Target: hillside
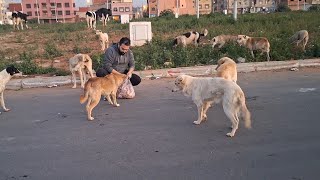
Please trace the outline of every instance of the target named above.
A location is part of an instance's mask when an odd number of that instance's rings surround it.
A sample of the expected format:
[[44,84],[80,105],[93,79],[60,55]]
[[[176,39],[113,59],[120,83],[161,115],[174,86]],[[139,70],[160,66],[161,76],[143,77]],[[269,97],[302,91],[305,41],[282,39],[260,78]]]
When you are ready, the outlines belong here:
[[[235,44],[229,44],[220,49],[212,49],[208,40],[220,34],[243,34],[251,36],[263,36],[269,39],[271,46],[271,60],[274,61],[295,59],[312,58],[320,57],[320,29],[319,12],[291,12],[287,13],[257,14],[248,14],[240,15],[235,23],[230,16],[219,14],[214,14],[201,16],[199,20],[194,16],[182,16],[177,19],[170,17],[164,17],[148,19],[141,19],[140,21],[152,21],[153,42],[144,46],[132,48],[136,59],[136,70],[142,70],[147,66],[153,68],[164,68],[163,62],[171,61],[174,67],[210,64],[215,64],[218,59],[224,56],[228,56],[234,59],[242,57],[249,61],[266,61],[265,55],[257,55],[255,59],[252,58],[248,50]],[[77,53],[89,53],[94,61],[94,68],[97,69],[101,62],[103,53],[100,49],[98,39],[93,30],[88,30],[85,23],[62,24],[29,24],[31,29],[20,31],[13,31],[12,26],[0,26],[0,39],[1,43],[0,50],[0,64],[1,68],[9,63],[20,62],[22,70],[29,74],[55,72],[53,69],[57,69],[68,70],[67,60]],[[199,47],[190,46],[186,48],[180,48],[172,49],[172,41],[174,37],[189,31],[203,31],[206,27],[209,31],[208,37],[203,38]],[[109,22],[107,27],[102,27],[99,21],[97,29],[108,33],[110,38],[110,44],[117,41],[123,36],[129,36],[129,28],[128,24],[121,24],[113,22]],[[289,44],[288,39],[294,32],[304,29],[309,31],[310,39],[307,45],[305,53]],[[40,70],[36,68],[33,62],[42,67],[49,67],[49,70]]]

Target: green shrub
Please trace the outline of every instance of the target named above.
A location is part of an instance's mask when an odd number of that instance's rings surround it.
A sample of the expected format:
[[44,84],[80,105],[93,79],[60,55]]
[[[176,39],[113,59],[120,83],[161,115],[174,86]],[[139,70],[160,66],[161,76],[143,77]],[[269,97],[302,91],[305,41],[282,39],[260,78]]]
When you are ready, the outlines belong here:
[[59,57],[63,55],[59,49],[57,48],[55,44],[50,42],[49,44],[48,42],[45,46],[45,52],[44,57],[48,59],[52,59],[56,57]]

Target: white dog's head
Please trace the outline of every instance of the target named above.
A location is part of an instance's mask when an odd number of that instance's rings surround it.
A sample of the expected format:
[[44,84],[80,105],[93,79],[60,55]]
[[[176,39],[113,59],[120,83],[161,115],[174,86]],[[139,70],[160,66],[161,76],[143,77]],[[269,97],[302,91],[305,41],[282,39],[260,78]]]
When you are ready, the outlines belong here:
[[100,30],[96,30],[95,33],[97,35],[101,34],[103,32]]
[[245,35],[238,35],[237,40],[237,42],[240,46],[245,45],[249,37]]
[[183,90],[184,87],[186,83],[188,77],[191,77],[187,75],[179,75],[175,80],[174,85],[175,83],[175,86],[172,90],[172,92],[175,92]]

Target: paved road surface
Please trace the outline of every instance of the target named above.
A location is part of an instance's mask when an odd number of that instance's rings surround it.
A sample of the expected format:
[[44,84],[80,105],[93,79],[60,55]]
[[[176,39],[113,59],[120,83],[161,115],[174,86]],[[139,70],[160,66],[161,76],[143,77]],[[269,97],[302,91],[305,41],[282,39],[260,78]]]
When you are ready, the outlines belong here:
[[117,108],[113,107],[102,101],[94,111],[95,120],[91,122],[87,121],[83,105],[79,104],[79,95],[83,90],[69,88],[72,86],[53,88],[26,89],[18,91],[5,91],[7,106],[13,111],[0,114],[0,180],[28,179],[35,180],[89,180],[115,179],[146,180],[165,179],[251,180],[317,180],[320,176],[320,135],[319,131],[320,121],[320,69],[305,69],[297,72],[284,71],[280,72],[261,72],[245,74],[239,74],[239,83],[246,94],[248,107],[252,114],[253,129],[249,130],[245,129],[242,123],[234,139],[226,137],[230,123],[224,114],[220,104],[209,110],[208,121],[198,126],[191,124],[196,118],[196,108],[192,101],[178,93],[172,93],[171,89],[174,79],[168,79],[146,80],[136,88],[137,98],[130,100],[119,100],[121,106]]

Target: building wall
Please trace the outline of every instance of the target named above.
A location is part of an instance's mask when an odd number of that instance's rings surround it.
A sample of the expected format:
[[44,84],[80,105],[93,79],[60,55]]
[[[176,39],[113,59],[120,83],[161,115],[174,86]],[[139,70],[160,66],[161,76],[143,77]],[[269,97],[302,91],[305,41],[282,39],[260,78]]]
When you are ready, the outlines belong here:
[[74,22],[75,18],[76,11],[75,4],[75,0],[38,0],[38,12],[37,10],[37,5],[35,0],[22,0],[22,8],[24,13],[28,14],[30,19],[33,19],[38,17],[38,13],[39,13],[39,18],[40,18],[42,22],[49,22],[47,23],[55,22],[56,20],[60,22]]

